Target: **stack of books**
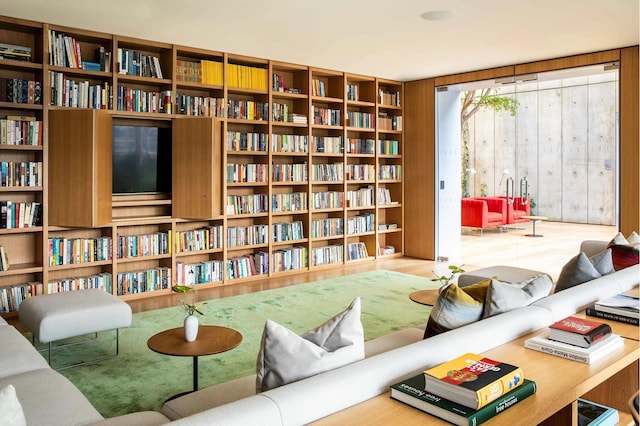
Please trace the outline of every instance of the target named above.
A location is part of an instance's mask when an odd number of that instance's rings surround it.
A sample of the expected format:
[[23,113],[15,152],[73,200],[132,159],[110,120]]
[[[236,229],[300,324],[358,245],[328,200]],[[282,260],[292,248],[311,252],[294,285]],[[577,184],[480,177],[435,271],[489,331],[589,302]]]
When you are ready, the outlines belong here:
[[524,347],[588,364],[592,363],[615,350],[623,346],[623,340],[619,335],[613,334],[609,325],[597,321],[570,316],[551,325],[548,330],[541,334],[525,340]]
[[635,325],[639,325],[640,321],[640,299],[637,295],[623,294],[619,294],[610,298],[597,302],[593,306],[586,308],[586,314],[590,316],[618,321]]
[[0,43],[0,59],[8,59],[21,61],[25,61],[29,62],[31,58],[31,48],[27,46],[15,45],[3,43]]
[[525,379],[521,368],[516,366],[489,359],[477,354],[468,353],[391,386],[391,397],[456,425],[478,425],[486,421],[536,392],[536,385],[534,381]]

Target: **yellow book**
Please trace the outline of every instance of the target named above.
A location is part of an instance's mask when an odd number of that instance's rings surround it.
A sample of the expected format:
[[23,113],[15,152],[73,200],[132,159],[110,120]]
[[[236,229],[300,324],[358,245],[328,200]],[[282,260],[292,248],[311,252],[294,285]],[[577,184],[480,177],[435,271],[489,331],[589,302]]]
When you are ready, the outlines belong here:
[[524,379],[522,369],[516,366],[490,359],[474,353],[468,353],[425,371],[425,390],[449,400],[474,409],[478,409],[486,405],[504,394],[521,385]]

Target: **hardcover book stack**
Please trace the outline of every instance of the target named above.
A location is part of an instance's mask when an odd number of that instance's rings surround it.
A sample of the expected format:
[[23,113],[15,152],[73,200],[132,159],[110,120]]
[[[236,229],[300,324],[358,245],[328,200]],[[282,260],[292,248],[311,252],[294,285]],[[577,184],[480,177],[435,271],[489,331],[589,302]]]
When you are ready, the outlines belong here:
[[635,325],[639,325],[640,321],[640,297],[627,294],[620,294],[602,301],[596,302],[593,306],[586,308],[586,314],[590,316],[618,321]]
[[23,46],[3,43],[0,43],[0,59],[6,59],[22,61],[30,62],[31,58],[31,48],[27,46]]
[[391,397],[407,404],[457,425],[479,425],[535,393],[537,388],[535,382],[524,378],[520,367],[496,361],[471,352],[425,371],[424,373],[395,384],[391,386]]
[[588,364],[592,363],[615,350],[623,345],[623,340],[619,335],[613,334],[610,326],[602,322],[571,316],[554,323],[549,327],[549,331],[526,340],[525,347],[531,349]]

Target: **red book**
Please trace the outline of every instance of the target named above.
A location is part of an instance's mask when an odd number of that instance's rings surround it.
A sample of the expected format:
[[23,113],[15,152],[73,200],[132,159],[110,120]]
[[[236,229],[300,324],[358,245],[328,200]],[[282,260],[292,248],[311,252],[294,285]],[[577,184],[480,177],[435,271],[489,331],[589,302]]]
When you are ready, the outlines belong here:
[[587,348],[599,340],[609,335],[612,331],[609,325],[598,321],[571,316],[554,323],[549,326],[550,330],[549,339],[585,348]]

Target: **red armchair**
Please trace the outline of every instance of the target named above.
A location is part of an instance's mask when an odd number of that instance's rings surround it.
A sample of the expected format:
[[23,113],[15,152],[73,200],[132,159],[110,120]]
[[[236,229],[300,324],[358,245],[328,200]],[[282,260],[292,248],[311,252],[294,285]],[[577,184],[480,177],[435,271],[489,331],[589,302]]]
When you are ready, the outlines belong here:
[[483,198],[462,198],[461,211],[461,226],[466,227],[479,228],[481,231],[486,228],[506,226],[507,220],[507,204],[506,199],[495,197],[485,197]]
[[[518,197],[512,197],[513,202],[511,203],[507,202],[507,224],[511,224],[527,222],[530,221],[527,219],[523,219],[522,216],[530,215],[530,199],[526,199],[526,203],[523,203],[524,198]],[[499,197],[502,198],[507,199],[504,195]]]

